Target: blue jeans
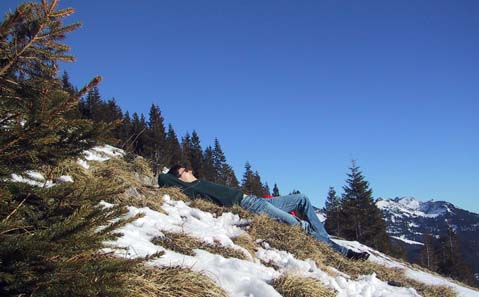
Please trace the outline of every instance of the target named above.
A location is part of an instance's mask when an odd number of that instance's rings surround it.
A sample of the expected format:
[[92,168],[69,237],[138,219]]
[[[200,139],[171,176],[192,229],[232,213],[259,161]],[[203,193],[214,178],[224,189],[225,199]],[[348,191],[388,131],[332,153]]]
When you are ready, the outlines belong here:
[[[308,198],[302,194],[295,194],[293,195],[282,196],[269,199],[261,198],[252,195],[244,197],[240,204],[242,207],[254,213],[265,214],[270,217],[281,221],[290,225],[296,225],[300,224],[301,228],[316,239],[327,244],[337,251],[344,255],[347,254],[348,249],[333,242],[329,237],[324,227],[324,226],[318,218]],[[295,211],[303,220],[300,219],[290,214],[289,211]]]

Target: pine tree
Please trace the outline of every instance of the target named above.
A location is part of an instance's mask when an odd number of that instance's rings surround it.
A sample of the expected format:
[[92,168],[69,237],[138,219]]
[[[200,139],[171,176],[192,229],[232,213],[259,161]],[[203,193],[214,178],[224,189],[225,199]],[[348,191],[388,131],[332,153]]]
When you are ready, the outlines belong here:
[[204,178],[204,173],[202,171],[203,153],[201,145],[199,136],[195,130],[193,130],[191,138],[191,145],[189,153],[189,159],[191,164],[191,168],[196,177],[200,178]]
[[134,111],[131,122],[132,126],[131,134],[131,142],[132,152],[138,155],[144,155],[145,149],[145,134],[147,130],[147,126],[146,121],[143,114],[140,116]]
[[250,162],[246,162],[245,165],[245,170],[241,183],[241,189],[245,194],[249,195],[253,195],[254,189],[254,174],[251,168]]
[[276,183],[275,182],[273,189],[272,195],[273,197],[277,197],[280,196],[279,188],[278,187]]
[[83,104],[84,109],[82,111],[83,117],[87,119],[90,119],[96,122],[99,122],[103,120],[103,104],[99,91],[98,86],[97,88],[96,86],[91,89],[88,92]]
[[119,236],[112,233],[124,220],[119,219],[127,210],[119,207],[105,208],[99,207],[100,200],[119,190],[106,180],[98,181],[68,183],[46,188],[10,180],[12,174],[22,175],[27,170],[40,170],[44,168],[54,168],[62,161],[78,157],[82,151],[95,145],[108,129],[107,125],[95,125],[92,121],[67,117],[68,113],[75,109],[81,97],[98,84],[101,78],[96,78],[80,91],[66,91],[61,79],[57,78],[58,61],[72,61],[74,57],[67,55],[69,47],[61,42],[66,34],[77,28],[79,24],[63,25],[63,18],[74,12],[71,8],[56,10],[57,1],[44,1],[40,3],[23,3],[13,12],[6,15],[0,26],[0,234],[0,296],[125,296],[126,283],[122,275],[134,268],[132,260],[114,258],[100,250],[106,248],[103,242]]
[[166,163],[167,167],[170,167],[180,162],[182,154],[181,149],[176,133],[173,128],[173,127],[170,123],[168,126],[168,131],[166,137],[166,150],[165,154],[167,158]]
[[217,138],[215,138],[213,152],[213,162],[216,173],[216,177],[213,181],[220,184],[239,189],[240,188],[238,179],[237,179],[232,166],[227,163],[226,157],[223,151],[219,141]]
[[360,170],[353,161],[352,163],[351,172],[348,176],[347,184],[343,187],[344,193],[342,200],[342,215],[339,223],[342,229],[342,233],[345,238],[349,240],[356,240],[384,252],[388,252],[390,247],[389,243],[389,239],[386,232],[386,224],[380,210],[376,205],[372,195],[372,191],[369,187],[369,183],[364,178]]
[[119,131],[120,147],[128,152],[132,152],[133,150],[132,142],[133,136],[133,127],[131,119],[128,111],[127,110],[123,116],[123,117],[122,121],[119,126]]
[[152,104],[149,114],[149,118],[148,127],[145,136],[146,141],[145,146],[145,157],[151,161],[153,172],[156,175],[166,163],[166,136],[164,124],[164,120],[161,114],[160,108],[156,105]]
[[269,186],[267,182],[266,181],[263,185],[262,190],[262,196],[270,196],[271,194],[271,192]]
[[181,164],[190,169],[191,169],[191,162],[190,158],[191,154],[192,142],[189,132],[186,132],[185,136],[182,138],[181,145]]
[[117,145],[122,142],[120,141],[121,137],[121,127],[123,119],[123,114],[121,109],[114,97],[106,102],[102,102],[102,121],[112,124],[112,128],[109,133],[111,140],[112,144]]
[[253,195],[255,195],[259,197],[263,197],[265,195],[264,192],[265,189],[264,189],[260,174],[258,173],[260,172],[256,171],[255,172],[253,176]]
[[216,137],[214,141],[213,156],[213,162],[216,173],[216,177],[214,181],[214,182],[222,184],[226,184],[226,178],[223,174],[223,167],[225,166],[226,162],[226,158],[219,141]]
[[70,80],[69,75],[65,70],[62,75],[62,88],[71,95],[74,96],[74,94],[78,92],[78,91],[73,85]]
[[213,150],[211,146],[208,146],[205,150],[203,154],[202,166],[201,171],[203,175],[202,178],[209,181],[214,181],[217,175],[214,167],[213,158]]
[[120,107],[117,103],[115,98],[114,98],[107,100],[104,116],[104,121],[109,122],[121,121],[123,117],[122,111]]
[[447,233],[443,235],[439,238],[439,243],[436,250],[436,255],[439,259],[437,272],[464,282],[471,285],[475,285],[475,281],[474,279],[472,270],[469,266],[465,261],[461,253],[459,241],[456,234],[453,229],[449,226]]
[[258,197],[263,197],[265,194],[265,190],[263,185],[261,181],[261,178],[258,172],[258,171],[253,172],[251,168],[250,162],[246,162],[245,167],[245,172],[242,179],[241,185],[241,189],[245,194],[250,195],[254,195]]
[[341,231],[341,225],[340,221],[341,211],[341,201],[339,197],[338,197],[334,188],[330,186],[328,193],[325,204],[325,210],[327,218],[325,222],[325,227],[329,234],[338,236],[342,236]]
[[438,260],[435,253],[434,240],[431,234],[425,234],[424,237],[424,244],[421,250],[421,251],[419,259],[419,264],[424,267],[432,271],[437,271],[438,267]]
[[225,163],[220,174],[220,175],[223,179],[224,185],[226,185],[226,186],[238,189],[240,188],[238,179],[237,179],[233,169],[229,164]]

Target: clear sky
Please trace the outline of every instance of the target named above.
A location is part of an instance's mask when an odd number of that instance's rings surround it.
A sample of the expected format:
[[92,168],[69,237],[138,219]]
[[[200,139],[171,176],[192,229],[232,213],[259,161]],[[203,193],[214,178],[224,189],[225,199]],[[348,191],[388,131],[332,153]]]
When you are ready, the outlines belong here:
[[[115,97],[124,111],[147,114],[152,102],[159,105],[167,123],[172,123],[179,136],[196,129],[204,147],[218,137],[229,160],[241,180],[245,162],[249,161],[271,188],[276,181],[284,195],[296,188],[309,195],[315,205],[322,207],[330,185],[341,193],[352,159],[356,160],[373,190],[374,197],[414,196],[420,200],[445,200],[472,211],[479,212],[478,194],[479,176],[479,0],[362,1],[290,1],[140,0],[90,1],[62,0],[61,7],[72,6],[78,11],[66,22],[81,21],[84,26],[69,36],[67,41],[78,61],[64,67],[79,88],[98,73],[104,77],[100,90],[104,99]],[[1,0],[1,13],[13,8],[21,1]]]

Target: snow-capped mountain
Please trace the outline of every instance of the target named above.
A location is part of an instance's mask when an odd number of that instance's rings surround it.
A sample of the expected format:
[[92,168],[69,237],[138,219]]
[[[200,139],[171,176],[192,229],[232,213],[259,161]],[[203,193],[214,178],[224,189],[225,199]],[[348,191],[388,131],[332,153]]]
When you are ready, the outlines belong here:
[[479,214],[470,212],[459,208],[449,202],[432,200],[425,202],[420,201],[412,197],[401,197],[403,198],[385,199],[378,199],[377,206],[383,211],[387,226],[388,233],[391,237],[404,242],[410,257],[413,259],[418,256],[424,241],[424,234],[431,234],[437,238],[451,227],[457,234],[466,261],[470,263],[476,273],[479,273]]

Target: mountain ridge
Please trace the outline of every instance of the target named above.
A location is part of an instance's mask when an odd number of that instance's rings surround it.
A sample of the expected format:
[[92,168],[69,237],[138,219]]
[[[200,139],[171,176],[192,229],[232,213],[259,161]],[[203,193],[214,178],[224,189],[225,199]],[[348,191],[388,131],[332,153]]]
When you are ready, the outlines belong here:
[[460,208],[447,201],[441,200],[431,200],[423,202],[413,197],[396,197],[394,198],[379,198],[376,203],[379,208],[383,211],[384,217],[387,224],[387,231],[390,237],[396,240],[400,240],[407,251],[410,260],[417,261],[422,247],[424,243],[424,235],[429,234],[437,239],[446,233],[448,228],[452,228],[458,237],[462,253],[467,263],[471,265],[477,280],[479,281],[479,214]]

